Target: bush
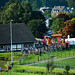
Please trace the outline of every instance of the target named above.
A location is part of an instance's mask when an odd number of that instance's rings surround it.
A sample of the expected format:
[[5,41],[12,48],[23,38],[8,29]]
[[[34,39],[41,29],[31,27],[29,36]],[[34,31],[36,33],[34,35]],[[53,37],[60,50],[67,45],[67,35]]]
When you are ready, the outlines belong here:
[[48,60],[46,67],[49,73],[50,63]]
[[67,65],[65,67],[65,73],[68,74],[70,69],[70,67],[71,66]]
[[50,69],[51,73],[54,68],[53,60],[53,56],[52,56],[50,61],[48,61],[46,66],[49,73],[49,69]]

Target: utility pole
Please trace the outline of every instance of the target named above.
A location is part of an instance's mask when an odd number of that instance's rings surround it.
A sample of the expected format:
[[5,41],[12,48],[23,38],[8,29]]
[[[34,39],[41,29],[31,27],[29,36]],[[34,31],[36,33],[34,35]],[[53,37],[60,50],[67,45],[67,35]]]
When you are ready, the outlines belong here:
[[14,20],[10,20],[10,32],[11,44],[11,62],[13,68],[13,58],[12,47],[12,21]]

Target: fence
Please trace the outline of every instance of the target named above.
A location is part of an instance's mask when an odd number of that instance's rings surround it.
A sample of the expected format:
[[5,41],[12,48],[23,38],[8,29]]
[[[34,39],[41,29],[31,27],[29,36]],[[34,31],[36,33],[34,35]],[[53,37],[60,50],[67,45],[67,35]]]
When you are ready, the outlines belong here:
[[57,58],[61,58],[66,57],[75,56],[75,46],[74,45],[70,45],[69,47],[64,46],[66,47],[62,47],[62,46],[58,48],[59,47],[54,47],[53,49],[49,48],[48,51],[49,53],[50,51],[50,54],[55,56]]
[[45,56],[40,56],[36,55],[36,57],[32,58],[32,56],[21,58],[23,59],[19,60],[19,64],[27,64],[34,63],[47,60],[50,60],[50,56],[48,55],[47,54],[45,58]]
[[[36,63],[37,62],[48,60],[50,59],[50,56],[54,56],[55,58],[66,58],[67,57],[75,56],[75,45],[66,46],[66,43],[65,46],[62,46],[62,44],[59,45],[46,46],[43,49],[45,50],[43,50],[41,56],[40,56],[40,52],[37,55],[36,52],[33,52],[34,54],[30,54],[31,55],[26,56],[19,61],[19,64],[30,64],[30,63]],[[56,65],[56,67],[59,67],[59,68],[64,68],[65,65],[64,64],[55,64]],[[72,69],[75,65],[70,65]],[[37,49],[41,51],[41,48]],[[35,54],[36,54],[36,55]]]

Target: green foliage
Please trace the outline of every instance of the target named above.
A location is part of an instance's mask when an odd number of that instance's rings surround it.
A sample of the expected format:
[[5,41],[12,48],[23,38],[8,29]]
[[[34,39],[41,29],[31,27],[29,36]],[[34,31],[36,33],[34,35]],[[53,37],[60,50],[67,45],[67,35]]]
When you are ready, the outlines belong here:
[[46,67],[49,73],[50,64],[48,60]]
[[72,18],[75,18],[75,10],[74,10],[71,15],[72,15]]
[[62,19],[60,18],[64,19],[64,21],[71,19],[69,18],[70,14],[64,13],[60,12],[62,13],[60,13],[55,17],[60,19]]
[[[72,32],[75,32],[73,30],[74,27],[71,26],[72,24],[70,24],[71,18],[73,17],[72,14],[69,14],[69,13],[63,13],[63,12],[57,14],[59,14],[54,16],[53,14],[52,17],[49,22],[50,23],[49,26],[51,30],[55,33],[60,33],[63,34],[63,36],[65,36],[66,37],[67,35],[71,35],[72,34],[74,35]],[[73,26],[74,26],[74,23],[73,23]],[[73,14],[73,15],[75,15]],[[70,26],[71,26],[71,27]],[[72,28],[72,29],[71,29]],[[74,36],[73,37],[74,37]]]
[[9,2],[6,2],[4,7],[3,10],[4,10],[8,9],[9,5],[15,2],[14,0],[9,0]]
[[[67,1],[65,0],[63,1],[63,0],[35,0],[34,2],[33,0],[28,0],[30,2],[31,6],[33,6],[34,10],[38,9],[39,7],[48,6],[48,7],[53,7],[54,5],[62,5],[62,6],[64,5],[67,6]],[[31,2],[32,1],[32,2]]]
[[65,73],[68,74],[70,69],[70,67],[71,66],[67,65],[65,67]]
[[[57,5],[63,6],[67,6],[68,5],[66,0],[26,0],[24,1],[28,1],[31,5],[34,11],[35,10],[39,10],[39,8],[44,6],[53,7],[54,5],[59,6]],[[10,1],[8,0],[2,0],[4,1],[1,0],[1,6],[4,6],[5,2]],[[11,1],[12,1],[13,0],[11,0]],[[21,1],[23,0],[20,0]],[[17,0],[17,1],[18,1],[18,0]]]
[[[30,5],[28,1],[22,1],[21,3],[20,2],[12,3],[11,5],[9,1],[5,6],[4,8],[4,11],[1,12],[0,14],[2,15],[0,15],[1,17],[0,23],[6,24],[5,23],[9,23],[10,19],[13,19],[14,23],[18,22],[19,23],[23,22],[24,23],[27,24],[27,22],[29,22],[29,20],[31,20],[31,19],[42,19],[45,20],[44,17],[40,12],[37,11],[32,11],[32,7]],[[5,8],[6,6],[8,9]],[[34,15],[34,18],[33,15]],[[14,11],[16,11],[14,12]],[[7,7],[8,6],[8,7]],[[13,16],[12,16],[13,15]]]
[[25,1],[20,3],[19,1],[15,2],[13,2],[11,0],[7,3],[6,3],[5,7],[4,7],[2,12],[1,10],[1,15],[2,13],[1,18],[1,22],[0,23],[4,23],[2,24],[9,23],[11,18],[12,20],[13,18],[14,23],[18,22],[19,23],[24,22],[22,23],[26,23],[30,20],[31,16],[32,8],[30,5],[27,1],[25,3]]
[[54,14],[51,14],[51,18],[54,19],[56,18],[56,13],[52,13]]
[[44,10],[46,11],[42,14],[46,17],[50,17],[51,16],[51,12],[47,10]]
[[21,5],[22,5],[24,12],[27,13],[32,12],[32,8],[29,2],[27,1],[22,1]]
[[37,74],[29,72],[25,72],[22,70],[18,71],[20,72],[16,71],[11,70],[11,71],[0,73],[0,75],[43,75],[40,73],[35,73]]
[[45,17],[43,15],[40,11],[32,11],[32,19],[37,19],[35,20],[41,19],[39,20],[43,19],[41,20],[45,21]]
[[67,0],[69,7],[71,7],[75,8],[75,0]]
[[27,25],[28,27],[35,37],[39,38],[43,38],[43,34],[46,33],[47,29],[45,25],[45,22],[42,20],[38,20],[40,19],[36,20],[33,20],[29,21]]
[[[35,10],[39,10],[39,9],[42,5],[42,4],[41,0],[33,0],[35,1],[31,0],[29,1],[34,11]],[[32,1],[32,2],[31,3],[31,1]]]
[[49,28],[51,29],[52,24],[53,20],[54,19],[49,19]]
[[[14,2],[10,0],[5,6],[3,9],[4,10],[0,12],[0,24],[9,24],[11,19],[13,19],[13,22],[16,23],[22,23],[29,24],[27,25],[32,32],[35,37],[43,38],[43,34],[46,33],[47,29],[45,25],[45,19],[41,12],[39,11],[32,11],[32,8],[29,2],[27,1],[21,1],[23,2],[18,1]],[[38,20],[39,20],[39,24],[38,25]],[[37,21],[37,22],[33,22],[36,21]]]
[[53,57],[51,57],[51,60],[47,62],[46,67],[49,73],[49,70],[52,72],[54,68],[53,59]]
[[62,22],[64,19],[61,19],[57,18],[52,22],[51,30],[55,33],[59,33],[56,31],[60,31],[58,30],[62,31],[63,27]]

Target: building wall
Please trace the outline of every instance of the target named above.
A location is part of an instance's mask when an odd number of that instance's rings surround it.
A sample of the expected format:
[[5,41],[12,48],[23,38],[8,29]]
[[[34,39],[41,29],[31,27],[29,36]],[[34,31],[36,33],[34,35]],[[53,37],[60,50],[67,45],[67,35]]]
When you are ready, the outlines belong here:
[[[34,47],[35,47],[35,43],[27,43],[23,44],[13,44],[12,47],[12,51],[20,50],[24,50],[24,47],[31,47],[29,46]],[[10,51],[11,49],[11,45],[0,45],[0,50]]]

